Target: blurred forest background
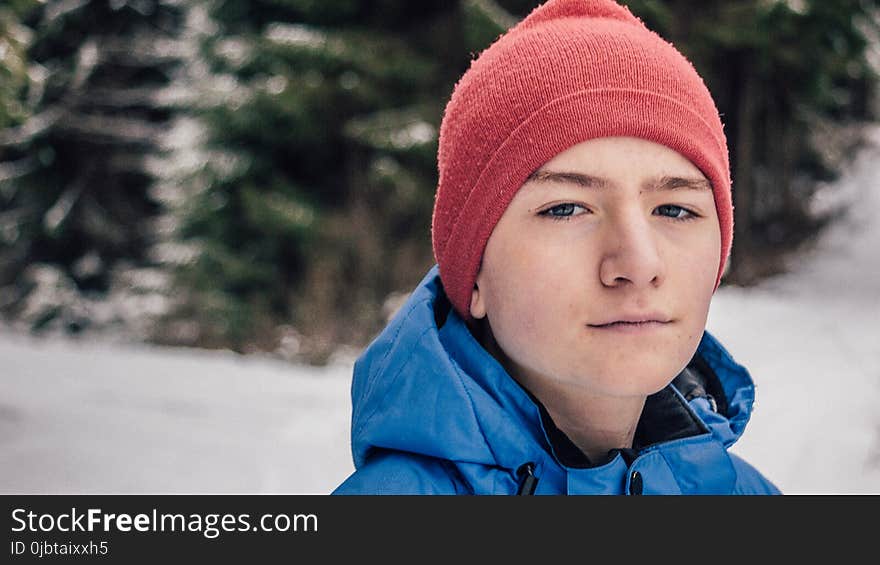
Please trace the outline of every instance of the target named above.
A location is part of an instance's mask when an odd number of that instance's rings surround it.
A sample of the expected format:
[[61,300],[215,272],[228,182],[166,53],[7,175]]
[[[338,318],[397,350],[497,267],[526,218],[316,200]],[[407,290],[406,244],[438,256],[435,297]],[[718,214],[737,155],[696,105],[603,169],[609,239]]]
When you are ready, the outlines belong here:
[[[430,217],[436,180],[437,133],[445,102],[473,57],[538,4],[523,0],[0,0],[0,321],[17,332],[99,337],[276,355],[320,365],[340,346],[362,347],[381,329],[392,310],[431,266]],[[863,125],[877,119],[880,0],[634,0],[621,2],[689,58],[704,77],[721,111],[731,152],[737,232],[724,284],[751,285],[786,268],[840,211],[829,205],[819,189],[843,171],[862,142]]]

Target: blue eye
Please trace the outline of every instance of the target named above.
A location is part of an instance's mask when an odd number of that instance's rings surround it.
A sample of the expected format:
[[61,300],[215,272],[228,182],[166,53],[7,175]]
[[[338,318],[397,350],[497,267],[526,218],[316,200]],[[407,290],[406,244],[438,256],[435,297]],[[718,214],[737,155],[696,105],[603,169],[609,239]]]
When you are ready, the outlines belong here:
[[699,216],[687,209],[680,206],[672,205],[661,205],[655,210],[660,211],[659,215],[667,217],[675,221],[687,221],[695,219]]
[[539,212],[539,215],[546,216],[554,220],[570,220],[575,214],[577,208],[584,209],[584,207],[573,203],[563,203],[551,207],[543,211]]

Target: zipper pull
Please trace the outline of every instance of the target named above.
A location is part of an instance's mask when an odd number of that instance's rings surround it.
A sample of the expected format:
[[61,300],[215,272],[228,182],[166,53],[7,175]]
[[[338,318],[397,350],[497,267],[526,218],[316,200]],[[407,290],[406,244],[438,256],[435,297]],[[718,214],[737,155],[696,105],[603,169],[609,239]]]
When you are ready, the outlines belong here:
[[528,462],[519,467],[516,473],[519,480],[519,486],[516,494],[519,496],[526,496],[533,495],[536,489],[538,483],[538,479],[534,474],[534,463]]

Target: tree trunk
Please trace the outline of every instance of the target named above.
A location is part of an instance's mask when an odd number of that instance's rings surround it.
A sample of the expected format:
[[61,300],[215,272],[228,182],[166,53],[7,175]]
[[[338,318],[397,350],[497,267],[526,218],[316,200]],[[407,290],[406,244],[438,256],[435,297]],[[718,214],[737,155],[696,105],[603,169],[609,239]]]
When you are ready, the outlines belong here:
[[752,204],[754,193],[755,142],[756,112],[759,92],[755,73],[751,66],[749,54],[742,52],[738,58],[737,64],[740,78],[739,94],[735,107],[736,134],[732,148],[736,158],[733,172],[734,229],[734,244],[730,258],[729,271],[731,278],[737,281],[748,280],[751,268],[749,258],[753,248],[752,237]]

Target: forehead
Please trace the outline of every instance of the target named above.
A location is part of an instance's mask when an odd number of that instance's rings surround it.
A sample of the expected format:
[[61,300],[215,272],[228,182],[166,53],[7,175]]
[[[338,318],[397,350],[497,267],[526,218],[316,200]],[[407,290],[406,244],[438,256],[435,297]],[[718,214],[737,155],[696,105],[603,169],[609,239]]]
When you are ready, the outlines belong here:
[[561,151],[548,160],[546,164],[569,163],[573,161],[605,161],[620,158],[624,159],[631,165],[638,163],[650,164],[654,162],[674,163],[686,167],[693,167],[692,163],[680,153],[673,148],[661,143],[638,137],[628,136],[609,136],[590,139],[577,143]]
[[604,191],[626,187],[637,187],[640,193],[668,191],[712,192],[712,185],[703,173],[688,159],[676,151],[664,145],[636,137],[604,137],[581,142],[559,153],[531,174],[524,183],[522,188],[547,186],[551,187],[570,186],[595,191]]
[[[550,170],[545,167],[536,171],[529,176],[524,186],[559,185],[570,185],[580,188],[601,191],[619,189],[621,184],[618,180],[576,171],[558,170]],[[711,192],[711,183],[701,174],[697,176],[680,176],[672,174],[656,174],[643,178],[639,184],[640,192],[682,191]]]

